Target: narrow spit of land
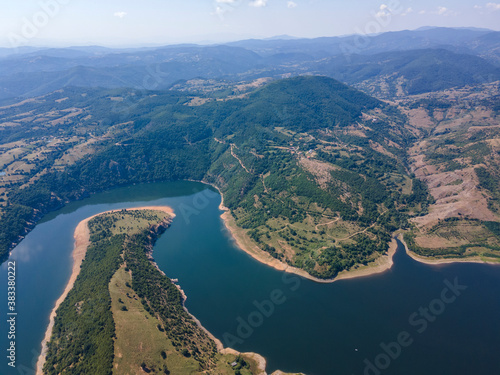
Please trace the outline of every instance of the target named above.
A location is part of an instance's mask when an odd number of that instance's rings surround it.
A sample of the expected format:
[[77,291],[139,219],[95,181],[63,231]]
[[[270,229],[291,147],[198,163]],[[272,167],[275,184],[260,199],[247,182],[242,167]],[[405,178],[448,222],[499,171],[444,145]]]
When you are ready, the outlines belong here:
[[[50,339],[54,325],[54,321],[56,316],[56,311],[67,296],[69,292],[73,287],[80,272],[81,266],[86,254],[88,246],[90,245],[90,233],[88,225],[88,222],[95,217],[104,214],[100,213],[92,216],[81,221],[77,226],[74,232],[74,249],[72,254],[73,262],[72,272],[63,292],[56,302],[54,307],[51,312],[49,317],[49,321],[44,338],[42,342],[42,346],[41,353],[37,362],[37,375],[41,375],[43,374],[42,370],[44,365],[47,353],[47,345]],[[169,215],[174,216],[173,210],[169,207],[163,206],[148,206],[146,207],[134,208],[130,210],[156,210],[164,212]],[[105,213],[122,211],[120,210],[112,210]]]
[[[240,353],[229,348],[223,348],[221,342],[207,331],[185,308],[183,302],[185,297],[180,287],[172,283],[156,265],[151,255],[153,242],[169,225],[174,215],[170,208],[157,206],[110,211],[96,215],[80,222],[75,231],[74,263],[72,274],[52,313],[43,344],[43,350],[38,362],[37,374],[56,374],[66,367],[80,369],[92,366],[120,372],[135,373],[169,371],[185,375],[213,369],[222,374],[234,374],[235,368],[242,375],[265,374],[266,360],[256,353]],[[96,301],[87,302],[84,289],[96,287],[88,277],[97,271],[106,279],[99,288],[100,298],[106,294],[110,307],[100,306],[101,320],[90,326],[104,326],[103,331],[111,334],[112,339],[98,330],[82,333],[77,323],[68,328],[63,324],[84,314],[89,303],[94,310]],[[66,343],[67,336],[74,340],[83,340],[93,348],[83,353],[69,353],[75,348],[74,343]],[[110,253],[97,261],[95,247],[101,252]],[[66,329],[75,331],[68,334]]]

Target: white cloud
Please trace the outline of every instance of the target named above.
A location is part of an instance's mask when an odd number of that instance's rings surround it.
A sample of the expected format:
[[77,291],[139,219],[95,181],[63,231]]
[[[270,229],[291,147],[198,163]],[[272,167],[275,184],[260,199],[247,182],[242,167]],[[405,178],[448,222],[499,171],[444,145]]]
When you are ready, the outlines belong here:
[[116,12],[115,11],[114,16],[120,18],[124,18],[127,14],[127,12],[121,11],[120,12]]
[[430,11],[422,10],[418,12],[418,13],[422,15],[427,14],[437,15],[442,16],[455,16],[459,15],[459,13],[448,8],[443,6],[439,6],[434,10]]
[[381,4],[379,8],[379,10],[375,15],[375,17],[380,18],[384,18],[388,16],[390,14],[388,13],[390,10],[386,4]]
[[500,3],[487,3],[486,6],[488,9],[496,11],[496,10],[500,10]]
[[220,19],[224,19],[225,14],[234,10],[234,9],[237,4],[238,0],[215,0],[214,9],[215,9],[211,14],[219,17]]
[[251,1],[249,5],[253,7],[265,7],[267,5],[267,1],[269,0],[253,0],[255,1]]
[[437,12],[438,15],[443,15],[447,13],[448,11],[449,10],[445,7],[441,6],[439,6]]
[[408,8],[400,15],[405,16],[414,12],[414,10],[410,7]]
[[214,9],[216,10],[211,14],[214,15],[222,17],[224,15],[225,11],[222,7],[218,6]]
[[293,8],[297,7],[298,4],[293,1],[288,1],[287,6],[289,8]]

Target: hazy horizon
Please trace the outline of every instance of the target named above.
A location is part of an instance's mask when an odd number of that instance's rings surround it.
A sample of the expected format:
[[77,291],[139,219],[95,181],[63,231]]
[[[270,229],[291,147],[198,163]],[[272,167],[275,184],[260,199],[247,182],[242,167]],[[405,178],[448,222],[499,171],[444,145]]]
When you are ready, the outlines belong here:
[[[269,36],[235,35],[216,35],[221,38],[220,40],[207,38],[208,39],[194,39],[191,41],[154,42],[149,42],[134,44],[110,44],[82,43],[55,43],[53,44],[49,41],[40,41],[40,44],[23,45],[16,47],[0,45],[0,48],[38,48],[42,49],[49,48],[74,48],[99,47],[112,49],[141,48],[150,48],[188,44],[199,45],[223,44],[253,39],[258,40],[266,40],[307,39],[345,37],[363,34],[351,33],[353,34],[331,35],[327,35],[312,37],[304,37],[285,34]],[[443,28],[448,28],[443,26],[423,26],[416,29],[406,29],[387,31],[388,32],[419,31],[424,29]],[[464,26],[462,27],[448,27],[452,29],[487,30],[493,32],[500,31],[500,30]],[[381,34],[386,32],[375,34],[370,34],[367,36],[372,36]]]
[[97,45],[108,47],[150,47],[173,44],[192,43],[202,44],[221,43],[251,38],[264,39],[285,35],[301,38],[332,37],[359,34],[374,34],[393,31],[414,30],[423,27],[450,27],[487,28],[498,32],[500,22],[500,3],[443,0],[438,3],[426,0],[417,3],[412,0],[403,1],[395,0],[386,1],[360,0],[354,4],[337,1],[315,0],[200,0],[185,1],[174,0],[167,3],[157,0],[149,0],[140,4],[129,0],[112,0],[102,3],[91,1],[83,3],[72,0],[31,0],[9,4],[4,7],[0,20],[0,47],[32,46],[37,47],[61,47]]

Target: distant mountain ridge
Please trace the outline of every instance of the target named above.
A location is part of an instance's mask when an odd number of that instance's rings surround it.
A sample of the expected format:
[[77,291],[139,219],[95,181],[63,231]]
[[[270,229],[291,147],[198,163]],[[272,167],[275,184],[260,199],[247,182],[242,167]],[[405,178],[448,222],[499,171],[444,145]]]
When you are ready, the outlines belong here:
[[[186,44],[152,48],[130,49],[111,49],[99,46],[42,49],[23,47],[18,54],[8,55],[7,49],[0,49],[0,99],[41,95],[68,86],[116,88],[125,87],[140,89],[166,89],[179,80],[199,78],[236,82],[249,81],[265,77],[276,79],[307,74],[322,74],[362,88],[366,80],[386,80],[387,76],[402,77],[408,81],[402,87],[412,93],[431,91],[477,83],[482,80],[490,81],[500,79],[498,72],[500,65],[500,32],[474,29],[425,28],[421,30],[390,32],[368,37],[359,36],[329,37],[310,39],[287,38],[283,36],[266,40],[246,40],[224,44],[204,46]],[[369,93],[377,94],[376,90]]]

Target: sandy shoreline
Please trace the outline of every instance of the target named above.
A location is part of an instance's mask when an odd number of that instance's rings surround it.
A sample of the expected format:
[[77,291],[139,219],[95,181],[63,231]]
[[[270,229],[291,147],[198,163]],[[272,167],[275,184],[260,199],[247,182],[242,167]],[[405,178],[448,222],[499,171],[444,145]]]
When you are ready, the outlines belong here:
[[[45,362],[47,351],[48,350],[47,345],[51,336],[57,309],[64,300],[71,289],[72,289],[80,271],[80,267],[85,256],[90,240],[90,232],[87,224],[92,218],[105,213],[121,211],[123,209],[117,209],[96,214],[79,222],[74,233],[74,248],[72,253],[73,261],[72,273],[61,296],[58,298],[53,309],[50,314],[49,323],[42,344],[42,350],[37,362],[36,375],[42,375],[43,366]],[[158,210],[166,212],[173,216],[173,211],[170,207],[164,206],[148,206],[146,207],[128,208],[125,210]]]
[[388,251],[386,255],[381,256],[368,266],[363,268],[347,271],[341,272],[334,280],[350,279],[355,278],[374,275],[380,273],[382,273],[392,268],[393,264],[393,257],[396,252],[398,244],[397,245],[397,241],[394,237],[390,242]]
[[225,226],[239,248],[260,262],[277,270],[295,274],[310,280],[320,283],[331,283],[336,281],[370,276],[384,272],[390,269],[393,264],[393,257],[397,249],[397,240],[401,241],[405,248],[406,254],[418,262],[436,266],[457,263],[473,263],[495,265],[500,265],[500,262],[493,262],[485,261],[478,257],[463,259],[459,258],[445,259],[431,259],[417,255],[409,249],[401,234],[391,240],[387,254],[380,257],[370,264],[357,269],[341,272],[333,279],[322,279],[316,278],[310,275],[305,271],[288,265],[274,258],[260,249],[236,224],[234,219],[227,208],[221,203],[220,209],[225,211],[221,216]]
[[[85,219],[78,223],[74,233],[74,248],[72,253],[73,261],[72,273],[61,296],[57,300],[49,318],[49,323],[42,344],[42,350],[37,362],[36,375],[43,375],[43,366],[45,362],[47,351],[47,346],[51,336],[57,309],[64,300],[74,285],[80,271],[80,267],[86,254],[87,249],[90,243],[90,232],[87,224],[94,217],[107,213],[120,211],[123,209],[118,209],[99,213]],[[207,334],[216,344],[218,351],[223,354],[231,354],[238,355],[242,354],[256,361],[258,365],[259,375],[266,375],[266,359],[257,353],[241,353],[229,348],[224,348],[222,342],[218,339],[202,325],[197,318],[190,314],[188,310],[184,307],[186,311],[195,321],[200,328],[204,330]],[[174,212],[170,207],[164,206],[146,206],[142,207],[127,208],[126,210],[158,210],[163,211],[175,218]]]
[[266,370],[267,363],[265,358],[259,354],[251,352],[239,352],[231,348],[224,348],[223,343],[202,325],[200,321],[192,314],[189,311],[185,305],[185,301],[187,297],[183,290],[181,289],[179,285],[176,285],[180,291],[183,297],[183,306],[184,310],[188,313],[195,322],[199,328],[203,330],[216,345],[218,352],[224,355],[237,355],[235,356],[243,355],[257,362],[259,373],[255,375],[267,375]]
[[485,261],[478,257],[464,258],[437,259],[430,259],[426,257],[421,256],[411,251],[404,240],[403,235],[399,233],[398,238],[401,241],[405,248],[406,254],[416,261],[429,265],[436,265],[434,266],[443,265],[457,263],[473,263],[495,265],[500,265],[500,263],[496,262],[491,262]]
[[403,238],[401,233],[394,237],[390,243],[387,254],[380,257],[368,266],[358,269],[340,272],[334,279],[322,279],[316,278],[310,275],[305,271],[288,265],[274,258],[267,253],[263,251],[248,237],[244,231],[237,226],[234,219],[230,213],[228,208],[224,206],[224,197],[220,189],[216,186],[210,183],[201,181],[217,189],[222,199],[218,209],[225,212],[221,216],[226,228],[239,248],[251,256],[258,261],[277,270],[295,274],[319,283],[331,283],[340,280],[369,276],[384,272],[392,267],[393,263],[393,257],[397,249],[397,240],[401,241],[405,248],[406,253],[413,259],[421,263],[432,265],[442,265],[456,263],[475,263],[495,265],[500,265],[500,262],[491,262],[485,261],[478,257],[464,259],[460,258],[444,259],[431,259],[417,255],[409,249]]
[[409,249],[405,242],[402,234],[400,233],[391,240],[388,251],[386,255],[381,256],[368,266],[364,266],[358,269],[340,272],[334,279],[322,279],[316,278],[310,275],[305,271],[288,265],[274,258],[270,255],[259,248],[246,234],[241,228],[237,227],[234,219],[230,213],[228,208],[224,206],[224,197],[219,188],[212,184],[208,184],[218,190],[222,198],[219,209],[224,211],[221,217],[226,228],[239,248],[251,256],[258,261],[277,270],[295,274],[310,280],[320,283],[331,283],[336,281],[370,276],[384,272],[390,269],[393,264],[393,257],[397,249],[397,240],[401,241],[405,248],[406,253],[413,259],[421,263],[432,265],[442,265],[456,263],[475,263],[495,265],[500,265],[500,262],[491,262],[485,261],[478,257],[463,259],[459,258],[447,259],[431,259],[417,255]]
[[251,256],[258,261],[277,270],[298,275],[304,278],[320,283],[331,283],[340,280],[369,276],[384,272],[392,267],[393,263],[392,259],[397,249],[397,243],[396,239],[392,239],[388,251],[387,255],[381,256],[373,263],[368,266],[353,270],[341,272],[338,276],[333,279],[320,279],[312,276],[304,270],[290,266],[274,258],[269,254],[260,249],[246,234],[242,229],[238,228],[228,208],[224,206],[224,197],[219,188],[212,184],[208,184],[219,191],[222,199],[218,209],[225,211],[221,216],[226,228],[239,248]]
[[[219,209],[224,211],[221,217],[225,226],[238,247],[258,261],[277,270],[294,274],[319,283],[331,283],[339,280],[370,276],[375,274],[382,273],[390,269],[393,264],[393,257],[397,248],[396,238],[392,238],[387,254],[380,257],[370,265],[353,270],[341,272],[336,278],[326,280],[313,277],[303,270],[288,265],[274,258],[259,248],[246,234],[244,230],[238,227],[228,208],[224,206],[224,197],[221,191],[215,185],[209,184],[220,192],[221,198]],[[80,271],[80,267],[85,256],[90,236],[88,223],[92,218],[105,213],[121,211],[123,209],[118,209],[99,213],[83,220],[77,226],[74,233],[75,242],[72,255],[73,259],[72,273],[63,292],[56,302],[54,307],[50,314],[48,326],[43,340],[41,353],[38,359],[36,374],[41,375],[47,352],[47,345],[51,336],[57,309],[64,300],[69,292],[73,287]],[[416,261],[430,265],[440,265],[460,262],[467,263],[478,263],[499,265],[499,263],[484,261],[478,258],[464,259],[428,259],[410,251],[401,234],[396,237],[404,244],[406,253]],[[223,354],[242,354],[230,348],[223,348],[222,342],[205,329],[195,317],[190,314],[196,322],[209,336],[216,344],[219,351]],[[147,206],[129,208],[125,210],[161,210],[175,217],[173,210],[166,206]],[[260,374],[265,374],[266,362],[265,358],[255,353],[241,353],[258,361]],[[283,374],[278,371],[272,374]]]
[[[225,349],[220,350],[220,353],[226,355],[230,355],[228,354],[239,356],[239,355],[243,355],[254,360],[257,364],[258,370],[259,372],[255,375],[267,375],[266,368],[267,364],[265,358],[258,354],[250,352],[246,353],[241,353],[233,349],[229,348],[225,348]],[[278,374],[276,372],[271,375],[276,374]]]

